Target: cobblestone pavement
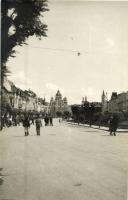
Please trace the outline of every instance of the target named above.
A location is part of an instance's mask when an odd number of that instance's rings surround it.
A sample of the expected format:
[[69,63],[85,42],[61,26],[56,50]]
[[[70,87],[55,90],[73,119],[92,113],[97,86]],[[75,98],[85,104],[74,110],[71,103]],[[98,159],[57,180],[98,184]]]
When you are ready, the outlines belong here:
[[42,127],[41,132],[41,136],[36,136],[35,131],[35,127],[31,127],[29,136],[25,138],[22,127],[17,127],[7,128],[0,132],[0,200],[77,200],[124,200],[128,199],[127,195],[128,185],[127,187],[128,175],[128,133],[119,133],[116,137],[112,136],[109,136],[109,133],[102,130],[94,129],[87,127],[82,127],[64,123],[59,124],[56,120],[53,127]]

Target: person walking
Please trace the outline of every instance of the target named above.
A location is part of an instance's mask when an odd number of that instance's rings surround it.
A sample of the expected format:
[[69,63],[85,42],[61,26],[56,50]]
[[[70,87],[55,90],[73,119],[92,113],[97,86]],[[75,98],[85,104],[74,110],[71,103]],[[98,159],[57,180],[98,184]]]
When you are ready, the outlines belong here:
[[61,124],[62,120],[63,119],[59,118],[59,124]]
[[49,116],[47,116],[47,126],[49,126]]
[[45,116],[44,118],[45,126],[47,126],[47,117]]
[[50,125],[51,126],[53,126],[53,120],[52,116],[49,117]]
[[47,114],[44,119],[45,123],[45,126],[48,126],[49,124],[49,118]]
[[26,136],[30,135],[29,134],[30,122],[28,116],[25,116],[23,120],[23,124],[25,135]]
[[40,119],[38,115],[37,118],[35,121],[36,127],[36,131],[38,137],[40,134],[40,129],[42,125],[41,119]]
[[119,122],[118,118],[116,114],[115,113],[112,117],[111,115],[110,122],[110,128],[109,126],[110,135],[113,136],[113,135],[116,136],[116,132],[118,127],[118,122]]

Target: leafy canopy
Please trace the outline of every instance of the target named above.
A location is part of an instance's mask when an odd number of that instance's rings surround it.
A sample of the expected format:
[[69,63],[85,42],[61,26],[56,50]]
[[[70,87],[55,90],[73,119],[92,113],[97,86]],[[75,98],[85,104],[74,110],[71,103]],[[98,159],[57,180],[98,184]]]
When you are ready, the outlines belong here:
[[41,36],[46,36],[47,29],[47,25],[42,22],[41,17],[43,17],[43,12],[48,11],[47,2],[47,0],[2,0],[1,5],[1,10],[2,18],[1,23],[2,27],[1,38],[1,46],[2,44],[1,53],[1,61],[3,68],[3,74],[4,72],[5,64],[10,56],[14,56],[15,53],[14,48],[15,46],[25,44],[27,38],[30,36],[36,35],[41,40]]

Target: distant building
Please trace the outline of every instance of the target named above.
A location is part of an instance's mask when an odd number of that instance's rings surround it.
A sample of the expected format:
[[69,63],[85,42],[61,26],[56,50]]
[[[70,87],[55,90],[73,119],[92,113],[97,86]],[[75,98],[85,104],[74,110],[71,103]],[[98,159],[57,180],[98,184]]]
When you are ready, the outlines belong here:
[[111,113],[118,112],[128,112],[128,90],[127,92],[123,92],[119,94],[116,93],[118,92],[112,92],[112,93],[111,97],[109,101],[108,102],[107,97],[104,92],[103,90],[102,99],[102,112],[103,112],[107,111]]
[[5,77],[4,81],[2,93],[3,95],[2,103],[4,112],[3,113],[15,111],[29,111],[48,112],[48,105],[46,101],[45,103],[45,99],[39,98],[37,96],[34,92],[30,90],[26,90],[24,91],[14,85],[13,82],[12,82],[6,78]]
[[118,94],[118,105],[119,111],[128,112],[128,91],[126,92],[125,92]]
[[55,101],[54,102],[55,108],[55,112],[63,112],[63,103],[62,96],[59,90],[58,90],[55,96]]
[[37,101],[37,111],[39,112],[48,113],[48,109],[49,105],[45,100],[45,98],[38,98]]
[[102,106],[101,102],[92,102],[93,105],[95,109],[95,112],[101,112],[102,108]]
[[118,112],[119,111],[118,106],[118,97],[117,92],[112,92],[111,98],[108,103],[108,112]]
[[118,94],[114,92],[113,92],[111,96],[111,98],[108,104],[108,111],[111,112],[128,112],[128,92],[123,92],[119,94]]
[[62,95],[59,90],[58,90],[55,96],[55,100],[52,96],[51,98],[49,106],[49,113],[53,115],[53,116],[57,116],[57,115],[59,112],[61,116],[65,111],[70,112],[71,112],[71,110],[68,104],[67,98],[66,97],[62,98]]
[[108,111],[108,104],[107,93],[104,92],[104,89],[101,97],[101,108],[103,114],[105,112]]
[[11,85],[12,87],[12,82],[8,81],[5,77],[4,81],[3,86],[1,93],[2,91],[2,97],[1,101],[2,100],[1,104],[3,105],[1,105],[2,115],[4,115],[10,113],[11,113],[11,112],[13,108],[13,96],[12,89]]
[[86,96],[82,98],[82,105],[84,105],[87,101],[87,97]]

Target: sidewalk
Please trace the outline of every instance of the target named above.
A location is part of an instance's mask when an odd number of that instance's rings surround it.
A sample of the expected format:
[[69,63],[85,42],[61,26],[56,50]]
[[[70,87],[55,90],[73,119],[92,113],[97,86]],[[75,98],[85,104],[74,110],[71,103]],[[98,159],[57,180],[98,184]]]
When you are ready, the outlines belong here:
[[[69,124],[76,125],[80,126],[93,128],[96,129],[107,131],[109,131],[109,127],[100,126],[100,129],[99,126],[95,125],[91,125],[91,127],[87,124],[78,123],[80,124],[73,122],[66,122]],[[128,129],[123,129],[119,128],[118,127],[117,132],[121,132],[120,133],[122,132],[125,133],[123,132],[128,133]]]

